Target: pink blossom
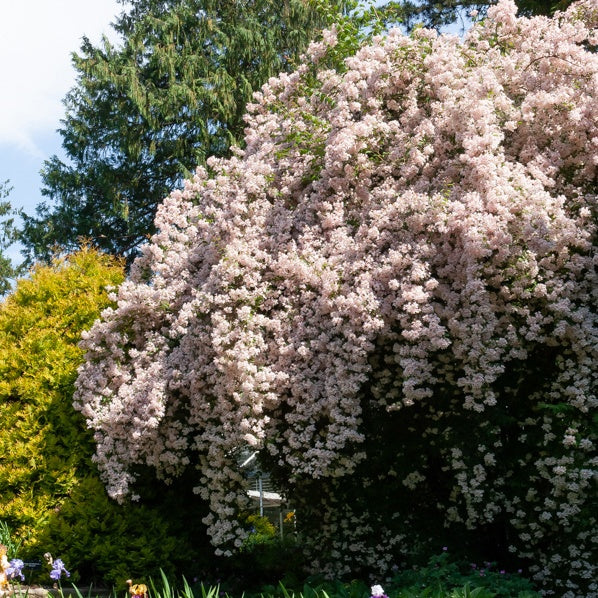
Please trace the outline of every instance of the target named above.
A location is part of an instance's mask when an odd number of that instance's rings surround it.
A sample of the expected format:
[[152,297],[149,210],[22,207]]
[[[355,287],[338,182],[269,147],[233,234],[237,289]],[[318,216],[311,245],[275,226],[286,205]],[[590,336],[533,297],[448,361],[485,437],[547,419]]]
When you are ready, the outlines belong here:
[[[453,489],[439,506],[448,524],[470,529],[491,523],[500,515],[512,524],[512,553],[537,561],[536,578],[549,586],[559,566],[544,551],[543,540],[560,529],[557,540],[578,548],[581,566],[567,569],[569,587],[581,588],[596,564],[589,559],[592,535],[576,528],[576,516],[589,505],[596,440],[586,422],[596,403],[596,195],[598,120],[598,56],[584,45],[596,42],[596,10],[592,0],[582,0],[554,18],[517,18],[513,1],[501,0],[462,40],[421,30],[408,38],[395,29],[347,59],[344,74],[320,69],[315,82],[307,65],[266,83],[248,108],[245,150],[236,149],[230,159],[213,159],[179,190],[167,197],[155,216],[159,232],[148,242],[111,307],[81,340],[88,356],[79,373],[75,403],[95,433],[96,459],[110,495],[122,501],[135,489],[135,464],[148,464],[167,482],[191,466],[198,468],[197,492],[211,507],[206,522],[213,544],[225,555],[245,536],[234,515],[247,506],[242,472],[235,466],[234,451],[246,444],[262,452],[294,495],[297,513],[318,511],[317,525],[303,535],[315,568],[339,575],[358,563],[384,573],[401,549],[404,534],[357,505],[339,503],[334,493],[357,472],[365,472],[377,432],[365,426],[366,415],[407,417],[416,406],[427,416],[426,442],[433,440]],[[531,412],[510,441],[522,446],[538,437],[542,446],[524,450],[518,467],[534,472],[529,491],[508,490],[513,471],[499,457],[503,445],[499,428],[486,424],[484,444],[470,452],[441,443],[456,438],[446,422],[457,417],[477,430],[517,399],[535,406],[551,401],[568,405],[571,422]],[[523,399],[503,381],[508,372],[520,372],[527,359],[541,351],[555,355],[549,378]],[[414,493],[430,480],[424,465],[400,461],[407,458],[397,448],[396,467],[384,472],[384,483]],[[334,31],[311,48],[313,62],[337,42]],[[362,487],[380,486],[380,481],[363,478]]]

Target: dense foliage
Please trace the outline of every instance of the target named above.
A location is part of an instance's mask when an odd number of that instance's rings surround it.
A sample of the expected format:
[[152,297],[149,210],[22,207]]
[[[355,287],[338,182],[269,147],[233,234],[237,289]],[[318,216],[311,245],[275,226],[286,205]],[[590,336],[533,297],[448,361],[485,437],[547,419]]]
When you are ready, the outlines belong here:
[[354,578],[347,582],[326,580],[314,575],[299,583],[288,578],[274,585],[262,584],[257,591],[241,592],[232,590],[224,580],[216,586],[200,582],[190,583],[185,580],[180,584],[161,575],[161,583],[150,578],[148,583],[151,594],[154,598],[229,598],[238,598],[242,595],[248,598],[452,598],[539,598],[540,594],[534,591],[529,582],[517,574],[494,570],[491,563],[480,564],[468,563],[463,571],[444,551],[441,555],[432,557],[426,565],[388,578],[384,582],[384,587],[376,583]]
[[242,142],[245,106],[251,96],[269,77],[291,69],[316,32],[341,15],[346,2],[331,0],[310,1],[298,0],[144,0],[135,2],[113,23],[120,40],[116,45],[106,39],[97,47],[84,38],[80,53],[73,56],[78,82],[65,99],[66,113],[60,131],[66,160],[56,155],[44,164],[42,193],[50,200],[37,205],[37,216],[26,216],[21,240],[30,258],[48,259],[58,247],[71,251],[79,245],[81,238],[93,240],[94,245],[110,253],[131,256],[153,230],[153,221],[157,204],[208,156],[227,154],[230,144]]
[[117,302],[85,336],[86,360],[77,380],[76,405],[96,432],[96,458],[109,493],[118,500],[140,496],[136,466],[153,466],[159,479],[169,480],[197,468],[196,491],[212,509],[205,519],[213,544],[225,555],[242,545],[246,533],[236,517],[248,500],[233,454],[241,445],[253,446],[295,507],[302,541],[314,569],[338,575],[370,570],[380,574],[442,546],[499,561],[514,560],[562,596],[588,596],[596,592],[596,361],[598,357],[596,246],[598,92],[598,6],[583,0],[553,18],[517,18],[514,3],[504,0],[462,39],[420,29],[408,38],[396,29],[348,58],[342,71],[317,66],[338,44],[334,29],[311,46],[309,58],[295,73],[271,79],[257,96],[247,118],[246,148],[229,159],[215,159],[159,206],[155,234],[114,297]]
[[20,267],[14,265],[6,254],[6,251],[16,239],[18,234],[15,222],[16,213],[9,201],[5,201],[11,190],[7,182],[0,182],[0,218],[3,218],[0,222],[0,296],[6,294],[11,288],[13,280],[20,272]]
[[[464,30],[471,18],[471,14],[484,15],[489,7],[496,4],[496,0],[404,0],[401,4],[398,13],[404,25],[409,29],[418,24],[422,24],[427,27],[440,28],[451,25],[458,25]],[[565,10],[574,0],[515,0],[520,14],[529,16],[534,15],[543,15],[548,16],[553,14],[558,10]]]
[[[20,239],[29,263],[36,259],[48,261],[58,248],[69,252],[79,247],[82,240],[90,240],[104,251],[125,256],[131,261],[140,245],[154,231],[153,221],[157,204],[207,157],[228,155],[230,144],[243,144],[243,113],[252,93],[269,77],[296,67],[300,54],[321,28],[349,15],[359,24],[361,12],[355,8],[373,3],[350,0],[243,0],[144,0],[131,3],[112,25],[120,40],[115,45],[106,40],[95,46],[85,37],[80,51],[73,59],[79,80],[64,100],[66,111],[60,130],[65,158],[53,156],[44,163],[42,194],[48,198],[37,206],[35,215],[23,214],[24,223]],[[458,22],[465,29],[472,9],[482,14],[494,2],[482,0],[432,0],[391,2],[375,2],[377,15],[384,22],[401,22],[408,30],[420,22],[433,28]],[[517,0],[523,14],[550,14],[569,5],[571,0]]]
[[185,512],[166,491],[141,505],[121,506],[109,499],[92,463],[93,442],[84,420],[72,407],[74,384],[84,351],[78,347],[81,331],[89,327],[109,303],[106,287],[118,285],[123,279],[123,266],[96,251],[85,249],[49,266],[36,266],[28,278],[19,280],[15,289],[0,305],[0,492],[0,520],[12,530],[14,542],[21,542],[18,557],[38,561],[47,550],[63,557],[75,579],[123,585],[128,576],[160,568],[173,573],[177,564],[192,555],[188,536],[195,526],[187,522],[176,529],[166,515],[172,511]]

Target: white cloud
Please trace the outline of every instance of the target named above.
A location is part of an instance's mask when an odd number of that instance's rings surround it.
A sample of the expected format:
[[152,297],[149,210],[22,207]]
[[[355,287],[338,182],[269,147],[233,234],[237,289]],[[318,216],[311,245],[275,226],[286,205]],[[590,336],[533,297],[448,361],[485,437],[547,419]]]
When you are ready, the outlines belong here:
[[0,143],[14,146],[33,155],[40,156],[42,152],[36,147],[35,134],[58,128],[60,118],[65,114],[61,100],[75,83],[75,73],[71,63],[71,53],[79,50],[82,37],[86,35],[95,43],[99,42],[102,34],[115,35],[110,25],[124,8],[114,0],[21,0],[17,2],[9,0],[0,0],[0,71],[2,79],[2,90],[0,94]]

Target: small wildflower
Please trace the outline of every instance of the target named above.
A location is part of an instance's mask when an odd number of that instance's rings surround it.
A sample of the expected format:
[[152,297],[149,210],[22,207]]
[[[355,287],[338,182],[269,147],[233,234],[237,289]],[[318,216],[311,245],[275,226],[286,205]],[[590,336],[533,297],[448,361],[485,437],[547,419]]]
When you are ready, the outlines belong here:
[[22,568],[24,567],[24,562],[20,559],[13,559],[9,562],[9,566],[5,569],[5,573],[7,580],[13,580],[17,577],[20,577],[21,581],[24,581],[25,578],[22,572]]
[[148,587],[144,584],[133,584],[131,579],[125,581],[129,587],[129,593],[132,598],[147,598],[148,594]]
[[60,559],[55,559],[52,563],[52,569],[50,573],[50,577],[55,580],[59,580],[63,572],[66,577],[70,577],[70,572],[66,570],[63,561]]
[[384,592],[383,587],[379,585],[375,585],[371,587],[371,598],[388,598]]

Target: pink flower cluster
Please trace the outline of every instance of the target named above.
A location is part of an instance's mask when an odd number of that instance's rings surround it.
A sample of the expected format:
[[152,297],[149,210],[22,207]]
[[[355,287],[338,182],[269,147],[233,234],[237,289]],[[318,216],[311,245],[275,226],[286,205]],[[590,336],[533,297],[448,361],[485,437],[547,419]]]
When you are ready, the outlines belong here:
[[[583,0],[553,18],[518,18],[512,0],[502,0],[462,39],[417,29],[410,38],[395,29],[347,59],[345,73],[322,69],[310,58],[295,73],[270,80],[247,110],[246,148],[227,160],[213,160],[163,202],[155,219],[159,229],[114,297],[115,303],[82,339],[88,356],[78,375],[75,404],[95,432],[97,462],[109,493],[119,501],[134,492],[134,465],[149,465],[167,482],[190,465],[199,469],[198,493],[212,508],[206,522],[213,544],[225,554],[244,539],[234,514],[247,505],[243,477],[234,460],[235,450],[247,444],[258,448],[293,490],[298,515],[319,504],[322,523],[329,520],[328,557],[317,552],[323,543],[306,539],[318,566],[349,570],[344,554],[379,567],[392,564],[368,538],[367,514],[341,510],[333,497],[334,481],[349,477],[370,457],[363,411],[405,412],[416,405],[439,405],[440,396],[452,396],[446,407],[477,423],[501,407],[505,394],[504,375],[536,355],[539,346],[556,355],[545,384],[520,399],[532,406],[550,401],[567,406],[567,424],[543,414],[520,424],[543,431],[545,447],[528,462],[548,491],[525,498],[509,496],[508,481],[496,474],[498,437],[493,431],[477,457],[461,458],[459,445],[445,454],[455,487],[445,508],[448,520],[472,529],[506,512],[514,530],[512,552],[536,559],[538,578],[554,579],[563,566],[541,547],[550,529],[570,529],[592,496],[591,484],[596,475],[596,440],[587,424],[596,405],[597,314],[596,189],[598,166],[598,71],[598,9],[592,0]],[[588,584],[596,577],[591,555],[596,530],[583,529],[562,549],[576,554],[564,575],[572,593],[593,591]],[[416,463],[406,463],[395,484],[414,493],[427,477]],[[321,499],[300,493],[302,486],[319,489]],[[386,546],[399,546],[400,536],[386,533]],[[333,46],[337,40],[332,30],[321,43]],[[312,49],[319,56],[326,52],[320,43]]]

